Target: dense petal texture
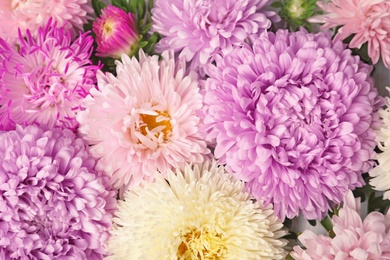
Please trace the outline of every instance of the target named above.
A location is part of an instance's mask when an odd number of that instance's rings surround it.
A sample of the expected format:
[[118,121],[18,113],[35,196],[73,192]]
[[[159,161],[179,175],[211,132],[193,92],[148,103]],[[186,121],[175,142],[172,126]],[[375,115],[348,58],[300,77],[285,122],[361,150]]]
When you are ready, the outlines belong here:
[[364,43],[368,43],[368,53],[374,64],[377,63],[381,55],[384,63],[387,68],[390,68],[390,1],[386,0],[332,0],[331,2],[325,3],[318,2],[319,6],[325,11],[324,15],[315,18],[315,21],[324,22],[323,28],[329,28],[341,26],[341,28],[337,30],[336,40],[341,40],[353,35],[354,35],[349,45],[352,48],[360,48]]
[[363,185],[361,174],[371,169],[373,164],[375,137],[372,125],[378,123],[378,118],[374,113],[383,102],[378,96],[370,77],[371,67],[363,63],[339,42],[332,42],[330,36],[322,33],[312,34],[302,31],[291,33],[284,30],[280,30],[275,33],[264,33],[257,37],[252,37],[252,45],[245,45],[216,60],[216,65],[210,65],[207,70],[209,77],[205,82],[204,111],[205,135],[209,141],[215,144],[215,155],[221,164],[226,164],[228,171],[247,183],[247,187],[256,198],[262,199],[267,203],[274,203],[274,209],[281,218],[298,216],[300,209],[308,220],[321,218],[334,203],[340,203],[346,191]]
[[208,260],[217,259],[225,260],[248,259],[284,259],[286,241],[280,238],[286,233],[281,229],[283,225],[274,214],[271,206],[265,206],[259,201],[255,202],[251,200],[251,196],[244,190],[244,184],[225,172],[224,167],[217,167],[216,163],[206,163],[202,165],[185,166],[183,171],[173,172],[169,171],[165,180],[160,174],[154,183],[144,183],[140,186],[126,192],[124,200],[119,202],[111,237],[108,243],[108,250],[113,255],[109,258],[114,260],[159,259],[174,260],[183,259],[193,260],[202,259]]
[[82,34],[72,43],[70,33],[64,27],[58,27],[50,21],[47,25],[38,29],[38,37],[32,37],[28,30],[26,40],[20,35],[19,41],[20,51],[16,50],[0,38],[0,129],[5,130],[13,129],[16,124],[44,124],[50,127],[56,127],[76,129],[78,124],[75,118],[76,114],[81,108],[81,101],[88,93],[90,89],[95,87],[96,79],[96,72],[99,67],[91,64],[90,57],[92,50],[93,38],[86,33]]
[[153,180],[156,171],[166,172],[169,168],[182,166],[187,162],[202,162],[205,156],[209,151],[198,130],[200,119],[197,114],[202,105],[202,97],[199,91],[197,76],[195,73],[186,74],[185,62],[181,60],[175,61],[172,54],[164,53],[161,62],[158,56],[146,56],[141,49],[139,56],[139,60],[123,55],[122,62],[117,61],[116,65],[117,75],[97,73],[99,90],[91,88],[91,94],[85,98],[84,103],[86,110],[79,113],[76,118],[80,123],[79,131],[88,143],[92,145],[91,153],[94,157],[99,158],[98,167],[112,176],[112,182],[117,189],[139,184],[142,179]]
[[387,102],[386,107],[378,111],[379,116],[382,123],[381,126],[376,133],[376,138],[380,152],[377,154],[376,159],[378,163],[376,167],[372,169],[369,173],[370,176],[373,177],[370,181],[370,185],[374,187],[374,189],[380,191],[384,191],[384,199],[390,199],[390,98],[388,97],[386,98]]
[[59,26],[63,26],[71,31],[73,37],[77,35],[78,32],[83,30],[83,24],[87,23],[87,20],[92,18],[93,10],[90,0],[7,0],[2,0],[0,3],[0,37],[6,40],[11,46],[18,42],[18,29],[19,27],[23,36],[27,36],[26,31],[29,30],[33,36],[37,35],[40,26],[44,26],[52,18]]
[[105,254],[105,244],[111,224],[112,215],[115,205],[114,193],[110,189],[108,179],[94,170],[95,160],[90,157],[87,152],[87,147],[81,139],[77,139],[71,130],[48,130],[34,126],[21,127],[17,125],[16,130],[0,133],[0,259],[34,259],[38,260],[63,259],[102,259]]
[[304,231],[298,238],[302,244],[307,249],[303,250],[300,246],[295,246],[294,251],[290,254],[297,260],[332,260],[336,259],[377,260],[381,260],[390,259],[390,214],[384,215],[378,212],[370,212],[362,222],[360,215],[360,199],[355,199],[351,191],[349,191],[346,196],[343,207],[339,212],[338,216],[334,215],[332,219],[333,225],[334,238],[327,237],[322,235],[317,235],[311,231]]
[[117,7],[109,5],[101,11],[102,13],[93,24],[93,31],[96,35],[97,49],[97,56],[104,57],[120,58],[122,54],[131,54],[133,45],[137,44],[138,36],[136,29],[136,22],[132,13],[127,13],[123,10]]
[[209,0],[191,0],[187,1],[177,0],[156,0],[154,8],[152,10],[153,30],[159,32],[163,37],[156,47],[158,51],[173,50],[186,58],[187,61],[192,61],[193,67],[201,66],[213,60],[215,56],[220,52],[229,53],[234,46],[241,45],[248,36],[267,29],[271,26],[271,22],[269,18],[275,16],[274,12],[268,11],[263,7],[267,5],[268,0],[227,0],[223,1]]

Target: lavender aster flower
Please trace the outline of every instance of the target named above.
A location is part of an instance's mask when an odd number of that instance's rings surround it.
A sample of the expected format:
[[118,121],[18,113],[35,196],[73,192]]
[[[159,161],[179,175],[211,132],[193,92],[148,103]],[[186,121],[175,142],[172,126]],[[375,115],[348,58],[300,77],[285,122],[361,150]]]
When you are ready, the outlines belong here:
[[193,65],[197,66],[201,66],[214,59],[215,55],[220,52],[225,53],[229,53],[234,46],[240,45],[247,37],[271,26],[271,22],[269,18],[276,18],[276,14],[263,8],[267,5],[268,0],[232,0],[220,1],[206,0],[202,1],[192,0],[187,1],[177,0],[155,0],[155,6],[152,10],[153,30],[158,32],[163,35],[162,40],[156,45],[156,49],[161,52],[165,50],[173,50],[186,58],[187,62],[193,60]]
[[269,32],[252,38],[252,46],[245,44],[242,48],[237,47],[229,54],[216,60],[216,66],[210,65],[207,70],[210,77],[205,82],[205,101],[204,111],[205,133],[208,140],[215,143],[215,155],[221,164],[226,164],[229,172],[247,183],[247,187],[256,198],[264,199],[266,203],[274,203],[275,210],[280,218],[297,216],[301,210],[307,219],[321,218],[333,204],[340,203],[345,193],[350,189],[362,186],[363,182],[361,174],[371,169],[373,165],[371,160],[374,156],[375,137],[372,125],[380,121],[374,113],[382,103],[370,77],[371,67],[361,62],[340,42],[332,42],[330,36],[322,33],[312,34],[302,31],[291,33],[279,29],[276,34]]
[[74,134],[69,130],[47,130],[34,126],[21,127],[17,125],[16,130],[0,133],[0,259],[102,259],[105,254],[105,243],[111,223],[111,215],[115,206],[114,194],[106,184],[110,182],[103,176],[93,170],[95,162],[87,153],[86,146],[81,139],[76,139]]

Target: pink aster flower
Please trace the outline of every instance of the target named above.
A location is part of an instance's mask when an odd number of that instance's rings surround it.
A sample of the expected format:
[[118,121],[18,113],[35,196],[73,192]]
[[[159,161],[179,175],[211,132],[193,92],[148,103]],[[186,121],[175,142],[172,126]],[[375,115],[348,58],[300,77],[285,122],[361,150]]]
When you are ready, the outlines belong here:
[[14,131],[0,132],[0,259],[102,259],[106,255],[105,244],[111,227],[112,215],[116,205],[115,194],[111,189],[107,176],[95,171],[94,167],[96,162],[88,153],[88,146],[70,130],[49,129],[32,126],[23,127],[18,125]]
[[120,58],[122,54],[126,54],[130,55],[136,46],[138,39],[138,35],[136,29],[136,21],[135,21],[132,13],[127,13],[123,10],[114,6],[108,6],[103,9],[101,15],[93,24],[93,30],[96,35],[97,46],[97,56],[106,57],[112,57],[118,59]]
[[295,246],[294,251],[290,254],[297,260],[323,260],[346,259],[390,259],[390,213],[384,215],[378,212],[370,212],[363,221],[360,216],[360,199],[355,199],[351,191],[346,194],[344,201],[344,206],[339,212],[338,216],[334,215],[332,219],[333,225],[334,238],[327,237],[322,235],[317,235],[311,231],[307,230],[302,233],[298,238],[299,240],[306,249],[304,251],[300,246]]
[[256,198],[263,199],[267,203],[273,203],[277,214],[281,218],[298,216],[301,210],[307,219],[320,219],[335,203],[339,204],[347,190],[362,186],[363,180],[361,175],[373,167],[375,136],[372,126],[380,121],[374,113],[382,103],[370,77],[372,67],[361,62],[357,56],[352,56],[350,51],[340,41],[332,42],[330,35],[322,33],[311,34],[304,31],[294,32],[280,30],[275,33],[264,33],[251,39],[252,44],[235,48],[230,54],[216,59],[216,65],[209,65],[206,71],[210,77],[205,81],[204,112],[205,134],[206,139],[215,144],[215,155],[221,164],[226,164],[228,171],[247,183],[247,187]]
[[341,26],[336,35],[335,40],[342,40],[351,35],[354,35],[349,45],[352,48],[360,48],[364,43],[368,42],[368,53],[374,64],[378,62],[380,55],[384,63],[387,68],[390,68],[390,1],[386,0],[333,0],[328,3],[324,3],[318,2],[318,5],[327,13],[324,15],[316,17],[314,21],[320,22],[324,23],[323,28],[329,28]]
[[75,116],[80,109],[81,100],[85,97],[91,88],[95,87],[97,66],[91,65],[90,57],[92,50],[93,38],[86,33],[79,36],[75,41],[71,42],[70,32],[49,22],[46,27],[38,29],[38,35],[35,39],[27,30],[27,40],[20,34],[20,52],[17,51],[0,38],[0,129],[12,129],[16,123],[21,124],[44,124],[50,127],[62,127],[74,129],[78,126]]
[[198,126],[201,119],[196,115],[202,104],[202,97],[200,93],[196,74],[192,72],[186,76],[185,61],[175,61],[172,54],[164,53],[161,62],[158,56],[146,56],[140,49],[139,60],[122,55],[122,63],[117,61],[117,77],[109,73],[104,74],[98,70],[98,82],[99,90],[91,89],[91,95],[87,96],[84,101],[85,110],[77,114],[77,119],[80,123],[79,131],[91,146],[91,153],[94,157],[99,158],[98,168],[105,171],[112,176],[112,182],[115,188],[125,190],[127,186],[137,185],[144,179],[149,181],[154,179],[154,175],[157,170],[164,173],[169,169],[179,167],[188,162],[203,162],[204,155],[209,153],[206,143],[198,132]]
[[157,51],[169,50],[173,50],[188,61],[192,61],[195,67],[203,65],[213,60],[219,52],[225,53],[229,53],[234,46],[241,45],[246,38],[250,35],[269,28],[271,24],[270,18],[277,20],[276,14],[263,8],[267,5],[268,0],[233,0],[219,1],[207,0],[203,1],[191,0],[187,1],[177,0],[156,0],[154,8],[152,10],[153,30],[159,32],[163,37],[156,47]]
[[32,35],[36,36],[40,26],[44,26],[51,19],[56,22],[57,22],[58,26],[65,26],[65,28],[71,30],[72,36],[76,36],[78,31],[83,31],[83,24],[87,23],[87,19],[92,19],[93,9],[90,0],[15,0],[4,0],[0,2],[0,37],[6,40],[9,44],[14,45],[18,40],[18,29],[19,27],[23,36],[27,36],[26,31],[29,30]]

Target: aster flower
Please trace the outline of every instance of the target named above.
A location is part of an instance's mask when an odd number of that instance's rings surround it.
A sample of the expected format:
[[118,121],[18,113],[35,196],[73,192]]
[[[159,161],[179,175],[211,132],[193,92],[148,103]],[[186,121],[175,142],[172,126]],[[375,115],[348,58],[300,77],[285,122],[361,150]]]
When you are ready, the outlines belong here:
[[0,255],[2,259],[102,259],[105,254],[105,244],[111,224],[111,219],[115,204],[115,197],[108,184],[107,178],[94,170],[95,161],[88,154],[86,145],[69,130],[60,130],[56,129],[48,130],[34,126],[23,127],[18,125],[15,130],[0,133],[0,224]]
[[92,50],[93,38],[86,33],[79,36],[75,41],[71,42],[70,32],[50,22],[45,27],[41,27],[38,31],[38,35],[35,39],[28,31],[26,40],[19,34],[20,52],[17,51],[0,38],[0,128],[8,130],[14,128],[15,124],[44,124],[50,127],[61,127],[74,129],[78,126],[75,116],[80,109],[81,100],[87,95],[90,89],[95,87],[96,77],[96,71],[99,67],[91,64],[90,57]]
[[376,160],[378,161],[378,165],[369,172],[369,176],[374,177],[370,180],[370,184],[375,188],[373,189],[380,191],[384,191],[384,199],[390,199],[390,136],[390,98],[387,97],[387,107],[379,110],[378,114],[380,117],[382,124],[376,133],[376,139],[378,143],[378,148],[382,151],[376,155]]
[[0,37],[6,40],[11,46],[18,42],[18,28],[20,28],[22,36],[27,36],[27,29],[35,37],[38,33],[39,27],[44,26],[51,19],[56,22],[57,22],[58,26],[63,26],[71,31],[73,37],[76,36],[79,31],[83,31],[83,24],[87,23],[87,19],[92,19],[93,9],[90,0],[59,0],[55,1],[39,0],[14,0],[10,1],[0,1]]
[[356,199],[350,191],[345,195],[344,206],[340,210],[338,216],[334,215],[332,219],[334,238],[321,235],[317,235],[311,231],[304,231],[298,238],[306,249],[305,251],[300,246],[295,246],[294,251],[290,254],[297,260],[322,260],[345,259],[390,259],[390,214],[384,215],[378,212],[370,212],[363,221],[360,216],[360,198]]
[[122,62],[117,61],[117,76],[99,71],[97,75],[99,90],[91,88],[91,94],[85,98],[83,105],[86,109],[77,115],[77,119],[80,123],[79,131],[88,143],[92,146],[91,153],[94,157],[99,158],[98,167],[112,176],[112,183],[117,189],[139,184],[142,179],[153,180],[156,170],[163,172],[172,167],[177,167],[187,162],[202,162],[205,155],[209,153],[206,143],[198,132],[198,126],[200,119],[197,114],[202,105],[202,97],[199,91],[196,73],[185,74],[186,69],[184,60],[175,63],[172,53],[163,53],[161,62],[158,56],[147,56],[140,49],[139,60],[123,55]]
[[271,26],[270,18],[277,20],[276,14],[272,11],[268,11],[265,7],[269,0],[248,0],[238,1],[234,0],[220,1],[201,1],[191,0],[187,1],[175,0],[154,0],[155,7],[152,10],[152,17],[153,23],[152,30],[159,32],[163,37],[156,47],[156,51],[173,50],[188,61],[193,61],[193,67],[201,66],[213,60],[219,52],[225,53],[229,53],[234,46],[241,45],[244,40],[251,34],[255,34]]
[[364,43],[368,43],[368,54],[374,64],[378,62],[380,55],[384,63],[387,68],[390,68],[390,2],[387,0],[333,0],[328,3],[317,2],[318,4],[326,13],[325,15],[319,16],[312,20],[314,22],[320,22],[324,23],[323,28],[326,29],[341,26],[336,35],[335,40],[341,40],[353,35],[354,35],[349,45],[350,48],[360,48]]
[[138,50],[137,45],[138,36],[136,30],[136,23],[132,13],[127,13],[123,10],[114,6],[107,6],[101,11],[102,13],[100,17],[93,23],[93,30],[96,35],[97,46],[97,56],[106,57],[120,58],[122,54],[132,54]]
[[183,171],[168,171],[166,180],[160,175],[156,176],[156,181],[152,183],[143,182],[141,187],[136,187],[126,192],[124,201],[119,201],[111,237],[108,243],[108,249],[111,254],[110,259],[254,259],[284,259],[285,253],[283,248],[287,242],[281,238],[285,233],[282,224],[273,213],[272,206],[265,206],[259,201],[253,202],[250,195],[243,190],[244,184],[225,172],[224,167],[217,167],[216,162],[206,162],[205,164],[192,166],[186,165]]
[[373,167],[375,136],[372,126],[380,121],[374,113],[382,104],[370,76],[372,67],[359,61],[340,41],[332,42],[330,36],[324,33],[312,34],[302,31],[290,33],[286,30],[280,30],[275,33],[263,33],[258,37],[252,37],[251,41],[252,45],[245,45],[241,48],[236,48],[229,54],[216,60],[216,65],[209,65],[206,71],[210,77],[205,81],[204,112],[204,131],[206,139],[215,145],[215,155],[220,164],[226,164],[229,172],[247,183],[247,187],[257,199],[262,199],[267,203],[274,203],[274,209],[280,218],[292,218],[299,215],[300,209],[308,220],[321,218],[335,204],[339,204],[347,190],[362,186],[363,180],[361,175]]

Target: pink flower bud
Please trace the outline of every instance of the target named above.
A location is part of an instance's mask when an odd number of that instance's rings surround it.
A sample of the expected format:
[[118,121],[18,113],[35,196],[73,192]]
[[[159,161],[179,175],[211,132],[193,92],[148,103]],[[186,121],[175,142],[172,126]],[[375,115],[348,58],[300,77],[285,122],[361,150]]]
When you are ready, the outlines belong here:
[[97,56],[104,57],[120,58],[122,54],[132,54],[132,51],[136,45],[138,40],[138,35],[134,18],[132,13],[127,13],[123,10],[114,6],[107,6],[102,11],[101,15],[93,24],[93,31],[96,35],[97,46]]

